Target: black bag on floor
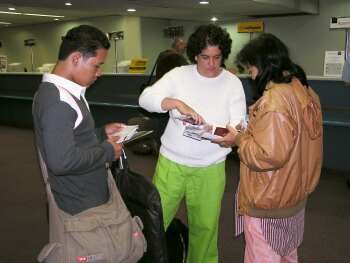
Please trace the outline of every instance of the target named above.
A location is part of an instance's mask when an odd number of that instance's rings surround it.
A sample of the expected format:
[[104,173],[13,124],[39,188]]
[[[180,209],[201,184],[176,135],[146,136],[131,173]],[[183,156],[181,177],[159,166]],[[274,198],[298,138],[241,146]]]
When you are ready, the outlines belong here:
[[188,248],[188,228],[180,219],[176,218],[175,217],[169,226],[166,232],[167,250],[168,255],[169,263],[185,263],[187,258]]
[[129,169],[125,153],[123,153],[119,161],[113,162],[111,169],[113,175],[115,179],[120,193],[126,205],[133,216],[138,215],[142,220],[144,227],[143,232],[147,242],[147,250],[146,252],[139,262],[144,263],[168,263],[166,240],[164,229],[162,210],[159,193],[151,181],[144,176],[134,172]]
[[116,181],[117,186],[122,197],[132,216],[136,215],[140,217],[144,226],[143,232],[147,242],[147,251],[138,263],[186,263],[188,247],[188,227],[184,225],[180,219],[176,218],[171,222],[165,234],[164,227],[161,203],[159,194],[153,183],[144,176],[130,170],[128,164],[124,150],[119,160],[113,163],[111,169],[113,175]]

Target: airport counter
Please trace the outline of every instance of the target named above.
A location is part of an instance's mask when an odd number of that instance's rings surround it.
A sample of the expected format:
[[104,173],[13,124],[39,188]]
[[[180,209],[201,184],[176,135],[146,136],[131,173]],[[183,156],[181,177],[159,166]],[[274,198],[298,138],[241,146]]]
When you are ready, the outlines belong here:
[[[138,105],[138,96],[142,84],[148,80],[148,76],[135,74],[105,74],[98,79],[92,86],[87,89],[86,96],[93,114],[96,122],[96,126],[101,126],[106,123],[115,121],[120,122],[124,122],[131,117],[139,115],[142,111]],[[0,73],[0,124],[17,127],[32,128],[32,122],[31,107],[34,95],[41,81],[42,77],[42,73]]]
[[[314,90],[319,94],[322,106],[323,114],[324,136],[324,161],[323,165],[325,168],[343,171],[350,171],[350,161],[348,154],[350,147],[350,87],[347,87],[340,79],[332,79],[321,77],[308,76],[309,81]],[[138,116],[144,114],[149,117],[157,120],[158,115],[146,113],[138,105],[138,96],[143,83],[147,82],[148,76],[135,74],[104,74],[87,90],[86,97],[88,101],[97,126],[101,126],[110,122],[125,122],[132,117]],[[34,94],[41,81],[42,74],[20,73],[0,73],[0,125],[5,125],[24,128],[32,128],[31,106]],[[253,102],[249,79],[246,75],[240,75],[246,94],[247,104]]]
[[350,146],[350,86],[347,85],[342,81],[338,79],[333,79],[322,77],[317,77],[309,76],[308,78],[310,84],[317,93],[319,95],[322,107],[323,114],[324,148],[324,162],[323,166],[327,168],[342,171],[350,171],[350,160],[349,156]]

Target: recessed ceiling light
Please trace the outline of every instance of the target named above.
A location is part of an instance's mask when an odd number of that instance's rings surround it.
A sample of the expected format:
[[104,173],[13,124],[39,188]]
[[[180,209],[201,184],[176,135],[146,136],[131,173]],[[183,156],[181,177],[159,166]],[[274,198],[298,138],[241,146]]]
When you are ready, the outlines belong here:
[[8,22],[1,22],[0,20],[0,24],[4,25],[8,25],[12,23]]
[[214,22],[218,21],[218,18],[214,17],[213,16],[210,20]]
[[136,9],[132,8],[127,9],[128,12],[136,12]]
[[13,7],[9,7],[8,10],[13,11],[17,9]]
[[68,6],[72,6],[72,3],[68,2],[66,2],[65,5]]
[[54,21],[58,21],[59,19],[58,18],[54,18]]
[[209,1],[200,1],[199,4],[205,5],[209,4]]

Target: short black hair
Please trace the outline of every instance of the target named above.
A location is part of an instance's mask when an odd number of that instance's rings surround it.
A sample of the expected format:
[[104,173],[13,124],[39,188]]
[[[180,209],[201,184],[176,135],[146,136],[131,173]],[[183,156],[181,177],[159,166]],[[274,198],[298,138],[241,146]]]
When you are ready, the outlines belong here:
[[257,98],[262,96],[268,82],[272,81],[276,83],[289,83],[291,80],[295,71],[293,64],[289,56],[289,50],[283,42],[275,36],[269,33],[263,33],[256,38],[248,42],[239,52],[236,57],[236,63],[239,69],[241,70],[246,67],[251,66],[255,66],[258,70],[258,75],[253,81],[253,85]]
[[71,29],[67,32],[66,36],[62,37],[62,42],[59,49],[58,59],[63,60],[67,58],[70,54],[77,51],[82,53],[84,57],[91,57],[96,55],[96,50],[101,49],[109,49],[110,45],[109,41],[106,35],[102,31],[95,27],[88,25],[81,25]]
[[221,51],[222,55],[222,61],[226,60],[231,52],[231,48],[232,40],[230,36],[226,30],[216,25],[212,24],[202,25],[197,28],[195,32],[191,34],[188,41],[187,48],[187,55],[189,60],[193,63],[195,63],[195,57],[201,53],[203,49],[207,48],[209,46],[218,46]]

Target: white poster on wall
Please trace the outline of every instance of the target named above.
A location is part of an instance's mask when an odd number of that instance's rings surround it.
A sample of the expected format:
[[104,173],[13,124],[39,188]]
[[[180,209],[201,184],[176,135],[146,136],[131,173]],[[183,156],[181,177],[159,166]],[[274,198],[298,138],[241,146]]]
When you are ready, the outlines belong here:
[[3,55],[0,55],[0,72],[7,72],[7,56]]
[[341,77],[344,63],[344,51],[325,51],[324,66],[324,76],[331,77]]

